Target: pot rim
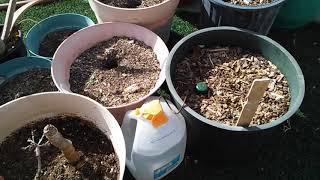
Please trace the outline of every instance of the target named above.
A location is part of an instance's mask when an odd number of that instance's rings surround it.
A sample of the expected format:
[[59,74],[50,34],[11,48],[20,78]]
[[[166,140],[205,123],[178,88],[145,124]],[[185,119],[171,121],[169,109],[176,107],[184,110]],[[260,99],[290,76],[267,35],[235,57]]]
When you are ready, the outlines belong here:
[[228,7],[233,9],[248,10],[255,10],[271,8],[275,6],[281,5],[285,0],[274,0],[270,3],[263,4],[259,5],[249,6],[251,5],[238,5],[226,2],[225,2],[222,0],[208,0],[208,1],[216,3],[224,7]]
[[[34,68],[47,69],[49,69],[50,71],[51,61],[49,60],[41,57],[33,56],[27,56],[23,57],[15,58],[14,59],[7,61],[1,64],[0,65],[0,69],[5,69],[5,71],[1,73],[0,71],[0,77],[4,78],[5,79],[0,79],[0,88],[5,82],[6,84],[7,80],[17,75],[27,71]],[[11,67],[13,66],[15,68],[10,68],[11,65]],[[42,64],[39,63],[41,62]]]
[[[160,67],[160,73],[156,82],[155,86],[149,90],[149,93],[135,101],[128,103],[116,106],[104,106],[109,110],[114,110],[118,109],[123,108],[137,104],[145,100],[157,91],[165,81],[165,67],[167,62],[167,58],[165,58],[162,67]],[[97,24],[84,28],[76,32],[70,36],[69,37],[77,36],[77,35],[83,31],[87,31],[87,29],[94,27],[100,26],[104,26],[108,25],[111,30],[113,24],[118,24],[126,26],[128,26],[128,25],[132,27],[134,26],[138,28],[142,29],[147,32],[153,34],[157,37],[159,41],[162,45],[161,45],[166,52],[167,56],[169,55],[169,51],[166,45],[160,37],[156,34],[150,30],[142,26],[141,26],[134,24],[122,22],[103,22],[105,23]],[[56,86],[60,92],[69,93],[73,93],[75,92],[65,90],[60,86],[57,85],[58,83],[54,77],[53,80]],[[55,53],[53,57],[51,69],[51,75],[55,74],[53,67],[54,67],[54,63],[57,63],[55,59],[56,53]],[[158,57],[157,59],[160,65],[160,63]],[[59,49],[62,44],[57,48]],[[66,42],[69,38],[65,40]],[[155,52],[154,49],[153,52]],[[108,39],[103,39],[106,40]]]
[[[41,56],[40,54],[35,52],[32,50],[31,50],[29,42],[26,40],[30,39],[30,33],[40,26],[43,23],[47,21],[52,21],[50,20],[54,19],[58,17],[65,16],[75,16],[83,18],[88,20],[92,22],[92,26],[93,25],[95,24],[90,17],[81,14],[75,13],[62,13],[58,14],[52,15],[34,24],[27,33],[25,39],[25,45],[27,50],[32,56],[36,56],[48,59],[52,59],[52,57]],[[59,28],[57,28],[53,31],[49,31],[44,34],[46,35],[52,32],[56,31],[60,29],[67,29],[71,26],[59,26]]]
[[293,56],[283,47],[279,44],[270,38],[266,36],[260,35],[252,31],[247,30],[234,27],[224,26],[216,27],[206,28],[192,33],[180,40],[172,49],[167,59],[166,65],[165,70],[166,68],[166,80],[169,90],[171,94],[181,107],[184,103],[176,91],[171,78],[170,68],[173,57],[175,53],[180,46],[191,38],[196,36],[200,34],[212,31],[237,31],[241,33],[249,33],[253,35],[258,38],[262,39],[267,42],[273,44],[283,52],[288,58],[294,67],[296,73],[298,77],[299,90],[298,94],[297,99],[293,105],[292,103],[292,108],[287,111],[284,115],[273,121],[265,124],[246,127],[238,126],[232,126],[225,124],[212,120],[206,118],[190,108],[189,106],[185,106],[183,109],[192,116],[198,120],[208,125],[227,130],[234,131],[258,131],[268,129],[276,126],[289,119],[298,109],[302,103],[305,91],[305,83],[303,75],[301,70],[298,64],[295,60]]
[[[125,143],[122,131],[121,130],[121,126],[120,126],[115,118],[112,118],[111,121],[115,121],[113,124],[118,128],[116,129],[112,128],[112,131],[110,128],[110,133],[103,132],[110,140],[113,147],[116,155],[119,162],[119,172],[117,180],[118,179],[122,179],[124,174],[125,166],[125,158],[126,152]],[[0,111],[5,111],[12,107],[12,105],[14,105],[27,99],[34,97],[48,96],[52,95],[65,97],[66,96],[71,96],[80,98],[95,105],[97,107],[102,109],[108,116],[113,117],[114,117],[109,110],[105,109],[101,104],[94,100],[86,96],[80,95],[81,94],[71,93],[67,94],[62,92],[54,91],[56,92],[45,92],[37,93],[22,97],[9,102],[2,105],[0,105]],[[121,137],[122,141],[118,142],[120,141],[111,140],[112,135],[111,131],[116,132],[114,131],[118,131]],[[118,149],[117,152],[115,146],[118,146],[120,150],[121,149],[122,149],[122,153]],[[84,115],[84,119],[87,121],[86,117]],[[123,148],[120,147],[122,146]]]
[[133,11],[147,10],[149,9],[156,8],[165,4],[169,3],[170,1],[174,1],[172,0],[165,0],[162,2],[158,4],[153,5],[153,6],[138,8],[124,8],[108,5],[103,3],[98,0],[88,0],[90,1],[94,1],[92,2],[96,3],[105,7],[116,9],[118,10]]

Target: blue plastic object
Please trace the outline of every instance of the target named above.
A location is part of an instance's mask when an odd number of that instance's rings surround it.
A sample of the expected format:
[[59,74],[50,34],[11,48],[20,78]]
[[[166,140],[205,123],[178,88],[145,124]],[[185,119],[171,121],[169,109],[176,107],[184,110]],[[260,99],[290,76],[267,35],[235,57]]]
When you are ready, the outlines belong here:
[[0,65],[0,85],[10,79],[19,74],[27,71],[31,69],[38,68],[46,68],[50,69],[51,67],[51,62],[50,60],[38,57],[21,57],[6,62],[1,64]]
[[[52,16],[49,17],[41,21],[32,27],[26,35],[25,44],[28,50],[29,55],[32,56],[37,56],[44,57],[39,55],[39,48],[40,44],[47,34],[48,34],[52,32],[64,29],[81,29],[95,24],[90,18],[79,14],[69,13],[63,13],[65,14],[60,14]],[[53,57],[45,57],[44,58],[50,59]]]

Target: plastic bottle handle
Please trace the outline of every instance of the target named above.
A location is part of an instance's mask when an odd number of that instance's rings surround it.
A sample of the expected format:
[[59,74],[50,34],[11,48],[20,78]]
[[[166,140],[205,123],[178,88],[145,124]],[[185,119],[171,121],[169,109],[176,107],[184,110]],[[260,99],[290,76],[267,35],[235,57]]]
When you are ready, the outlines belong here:
[[[125,115],[122,123],[122,127],[132,128],[130,129],[133,130],[133,120],[137,122],[135,123],[138,124],[138,121],[143,121],[143,120],[132,113],[134,111],[128,111]],[[136,128],[137,125],[136,124],[134,131],[134,133],[126,138],[126,142],[133,142],[130,144],[126,144],[127,148],[127,153],[131,153],[134,145],[135,144],[135,140]],[[130,156],[130,161],[132,158],[132,154],[127,154],[128,160]]]

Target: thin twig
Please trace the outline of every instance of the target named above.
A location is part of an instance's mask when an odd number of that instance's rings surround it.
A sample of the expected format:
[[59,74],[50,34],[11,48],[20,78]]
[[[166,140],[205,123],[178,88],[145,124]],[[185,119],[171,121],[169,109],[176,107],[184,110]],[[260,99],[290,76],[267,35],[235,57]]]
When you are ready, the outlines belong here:
[[186,98],[184,98],[182,106],[179,108],[178,112],[175,112],[171,107],[167,101],[167,99],[165,97],[161,96],[160,99],[162,97],[168,106],[175,114],[179,114],[184,107],[186,106],[185,102],[187,98],[187,96],[184,97]]
[[41,171],[42,164],[41,161],[41,156],[40,147],[42,147],[50,145],[51,144],[47,141],[46,143],[42,144],[41,143],[44,137],[44,135],[43,133],[41,137],[38,142],[37,144],[35,141],[34,130],[32,130],[31,133],[31,139],[29,138],[28,137],[27,142],[31,143],[27,146],[22,148],[24,150],[30,150],[28,151],[34,150],[35,154],[36,154],[37,162],[37,170],[36,174],[34,178],[35,180],[39,179],[39,178]]
[[291,125],[290,120],[285,121],[288,122],[286,123],[288,124],[283,126],[283,130],[285,133],[290,130],[291,130]]
[[37,161],[37,171],[34,179],[36,180],[39,179],[40,171],[41,173],[41,169],[42,163],[41,165],[40,147],[38,146],[36,146],[35,150]]

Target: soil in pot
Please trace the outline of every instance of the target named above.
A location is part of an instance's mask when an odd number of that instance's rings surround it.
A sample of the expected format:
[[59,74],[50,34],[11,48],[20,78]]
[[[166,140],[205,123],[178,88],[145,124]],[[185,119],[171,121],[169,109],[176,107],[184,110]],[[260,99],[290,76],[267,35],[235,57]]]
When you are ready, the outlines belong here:
[[[0,160],[1,164],[0,169],[0,175],[4,176],[5,179],[33,179],[37,171],[37,159],[33,150],[23,149],[23,147],[27,147],[30,143],[27,142],[27,139],[32,137],[31,132],[33,132],[35,141],[38,142],[43,133],[43,128],[48,124],[54,125],[63,136],[71,141],[76,150],[81,154],[80,160],[76,163],[72,165],[70,164],[59,149],[50,144],[46,146],[40,147],[41,169],[39,179],[117,179],[119,172],[119,162],[117,156],[114,151],[113,146],[109,138],[93,124],[77,116],[63,115],[43,119],[27,125],[17,130],[5,139],[0,145]],[[47,141],[44,136],[43,143]]]
[[70,82],[71,91],[88,96],[103,104],[104,106],[111,107],[130,103],[138,100],[148,94],[155,85],[159,77],[160,70],[160,66],[155,53],[153,52],[152,48],[137,40],[125,37],[114,37],[110,39],[102,42],[87,50],[80,55],[71,66],[69,83]]
[[252,6],[257,5],[270,3],[274,1],[278,1],[276,0],[223,0],[226,2],[238,5],[254,5]]
[[1,83],[0,90],[0,105],[2,105],[10,101],[18,98],[36,93],[53,91],[57,91],[58,90],[54,84],[54,83],[51,77],[51,73],[50,69],[47,69],[44,68],[40,69],[32,69],[28,71],[19,74],[10,79],[2,84]]
[[[290,104],[290,93],[287,80],[282,73],[278,70],[276,66],[262,56],[261,54],[249,51],[236,47],[217,47],[211,48],[199,47],[195,47],[191,53],[184,60],[177,64],[176,68],[175,85],[177,91],[180,97],[185,100],[186,105],[187,105],[198,113],[211,120],[215,120],[230,125],[235,125],[240,115],[243,106],[246,101],[246,97],[253,81],[262,78],[268,78],[272,80],[259,105],[256,113],[251,123],[258,125],[268,123],[278,118],[287,112]],[[196,90],[196,84],[200,82],[205,82],[208,87],[208,92],[204,94],[199,94]]]
[[42,56],[47,57],[52,57],[54,54],[56,50],[62,42],[75,32],[79,30],[71,29],[62,29],[64,30],[55,31],[48,34],[45,37],[40,44],[39,50],[39,54]]
[[165,0],[98,0],[101,2],[108,5],[123,8],[141,8],[150,7],[161,3]]

